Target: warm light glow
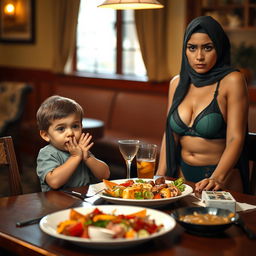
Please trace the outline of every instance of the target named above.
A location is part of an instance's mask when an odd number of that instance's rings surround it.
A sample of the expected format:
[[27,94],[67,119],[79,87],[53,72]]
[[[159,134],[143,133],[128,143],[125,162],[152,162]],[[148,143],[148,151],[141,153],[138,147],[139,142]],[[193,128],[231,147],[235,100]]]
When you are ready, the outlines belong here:
[[14,4],[10,3],[8,4],[6,4],[4,8],[4,13],[7,15],[14,15],[15,9],[15,8]]
[[107,0],[97,7],[104,8],[110,8],[119,10],[130,9],[159,9],[164,7],[162,4],[155,0]]

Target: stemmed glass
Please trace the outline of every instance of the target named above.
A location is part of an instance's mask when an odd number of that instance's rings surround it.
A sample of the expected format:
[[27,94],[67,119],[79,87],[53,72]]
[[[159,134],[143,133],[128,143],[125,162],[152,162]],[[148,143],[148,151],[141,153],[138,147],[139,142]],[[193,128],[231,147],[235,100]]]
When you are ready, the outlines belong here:
[[140,141],[138,140],[118,140],[119,148],[120,151],[126,163],[127,167],[127,179],[130,179],[131,164],[138,150]]

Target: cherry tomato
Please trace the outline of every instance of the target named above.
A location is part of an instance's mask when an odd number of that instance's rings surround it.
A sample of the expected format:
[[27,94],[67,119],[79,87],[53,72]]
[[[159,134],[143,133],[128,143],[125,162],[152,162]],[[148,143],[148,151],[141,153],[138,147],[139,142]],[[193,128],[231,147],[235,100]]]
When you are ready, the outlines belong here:
[[84,230],[83,228],[83,224],[80,222],[76,222],[78,223],[73,224],[68,227],[67,226],[67,231],[70,236],[74,236],[79,237],[81,236]]
[[153,199],[161,199],[162,198],[160,193],[158,193],[154,195]]
[[119,185],[123,186],[128,187],[134,184],[134,181],[133,180],[129,180],[125,182]]

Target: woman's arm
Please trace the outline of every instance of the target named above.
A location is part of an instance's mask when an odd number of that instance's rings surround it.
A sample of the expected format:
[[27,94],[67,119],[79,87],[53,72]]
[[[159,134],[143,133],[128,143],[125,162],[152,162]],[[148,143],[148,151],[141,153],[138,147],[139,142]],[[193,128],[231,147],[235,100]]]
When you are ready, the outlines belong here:
[[[162,139],[162,140],[160,152],[158,168],[156,174],[156,175],[163,176],[164,176],[167,170],[166,159],[166,137],[165,132]],[[167,114],[168,115],[169,110],[172,104],[174,93],[177,87],[179,80],[179,76],[177,75],[170,81],[168,97],[168,101]]]
[[165,175],[167,169],[166,164],[166,140],[165,142],[166,137],[165,133],[164,133],[161,145],[160,153],[159,157],[159,161],[158,168],[156,174],[156,175],[163,176]]
[[195,188],[197,191],[208,190],[217,190],[226,185],[227,178],[230,170],[234,167],[238,160],[242,151],[247,124],[248,114],[248,96],[247,87],[243,75],[239,72],[233,72],[223,79],[223,87],[226,88],[227,112],[227,128],[226,145],[225,149],[215,170],[210,179],[205,179],[197,183],[196,184]]

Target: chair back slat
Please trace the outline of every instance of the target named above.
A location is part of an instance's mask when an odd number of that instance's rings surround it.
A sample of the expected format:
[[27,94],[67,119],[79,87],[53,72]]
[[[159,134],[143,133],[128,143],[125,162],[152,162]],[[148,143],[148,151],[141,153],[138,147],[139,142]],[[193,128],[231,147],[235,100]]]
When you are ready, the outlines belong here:
[[6,153],[4,146],[4,143],[0,143],[0,165],[6,165],[8,164],[7,160]]
[[8,137],[0,137],[0,165],[4,165],[8,167],[8,172],[10,191],[11,195],[18,195],[23,193],[20,174],[18,166],[15,152],[12,137],[10,136],[6,136]]

